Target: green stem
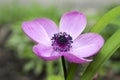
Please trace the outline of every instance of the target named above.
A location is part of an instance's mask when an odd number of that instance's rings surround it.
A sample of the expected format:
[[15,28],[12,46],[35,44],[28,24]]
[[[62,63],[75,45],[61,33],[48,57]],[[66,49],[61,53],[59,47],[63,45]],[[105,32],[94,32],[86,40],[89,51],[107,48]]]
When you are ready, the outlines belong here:
[[61,59],[62,60],[62,64],[64,73],[64,79],[66,80],[67,78],[67,70],[65,60],[63,55]]
[[73,80],[74,74],[77,68],[78,64],[72,63],[71,62],[70,67],[67,77],[67,80]]

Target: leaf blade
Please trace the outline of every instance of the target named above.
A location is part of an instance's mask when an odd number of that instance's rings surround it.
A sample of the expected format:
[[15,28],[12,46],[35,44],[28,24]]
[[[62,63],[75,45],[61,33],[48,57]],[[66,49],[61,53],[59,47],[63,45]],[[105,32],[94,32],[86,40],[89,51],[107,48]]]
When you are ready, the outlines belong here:
[[102,67],[105,63],[113,54],[120,46],[120,30],[117,31],[107,40],[105,44],[101,50],[98,55],[95,56],[93,62],[91,62],[85,71],[83,75],[80,80],[92,80],[97,71]]
[[100,33],[107,25],[108,24],[114,19],[118,17],[119,15],[120,17],[120,6],[116,7],[111,10],[102,17],[94,26],[94,27],[91,28],[90,32]]

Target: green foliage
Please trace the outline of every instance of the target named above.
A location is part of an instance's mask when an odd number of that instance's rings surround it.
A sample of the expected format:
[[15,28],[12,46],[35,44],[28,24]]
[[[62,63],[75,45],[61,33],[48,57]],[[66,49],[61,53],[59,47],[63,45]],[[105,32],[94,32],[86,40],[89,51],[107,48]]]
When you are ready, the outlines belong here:
[[[44,8],[38,5],[34,4],[31,6],[21,6],[17,4],[12,6],[8,4],[6,5],[4,5],[0,7],[1,8],[0,11],[1,12],[0,15],[0,22],[1,22],[0,24],[8,24],[12,25],[10,27],[12,31],[12,33],[10,37],[7,42],[6,46],[13,50],[17,51],[18,55],[18,57],[28,59],[28,62],[25,63],[23,67],[23,72],[25,72],[25,73],[30,71],[33,70],[36,75],[40,75],[40,74],[43,70],[44,69],[48,70],[46,71],[47,73],[45,74],[50,75],[48,78],[50,80],[56,79],[57,78],[58,80],[62,80],[63,75],[61,74],[63,74],[61,66],[61,62],[59,60],[57,61],[48,62],[44,61],[39,58],[32,52],[32,48],[35,43],[30,40],[25,34],[22,30],[21,28],[22,22],[35,19],[35,18],[39,18],[44,17],[49,18],[56,22],[58,25],[59,18],[60,14],[59,16],[59,11],[54,7]],[[46,66],[46,67],[43,66],[47,65]]]
[[25,64],[23,69],[24,69],[25,72],[27,72],[33,69],[34,69],[34,63],[35,62],[31,61]]
[[51,19],[55,21],[57,23],[58,23],[59,17],[59,11],[54,7],[45,8],[44,6],[44,8],[38,5],[34,4],[30,6],[24,6],[17,4],[12,4],[14,5],[9,4],[5,4],[1,6],[0,7],[0,24],[3,24],[8,23],[6,24],[10,23],[14,23],[20,21],[28,20],[42,17],[46,17]]
[[[31,6],[21,6],[17,4],[15,6],[15,4],[11,6],[12,5],[8,4],[0,6],[0,25],[6,24],[10,24],[11,25],[10,27],[12,31],[12,33],[8,41],[6,46],[12,49],[17,51],[20,58],[23,58],[28,59],[28,62],[24,64],[23,70],[25,71],[23,72],[29,72],[30,70],[34,70],[35,75],[39,75],[45,67],[43,66],[46,65],[47,75],[47,80],[63,80],[63,74],[61,61],[59,59],[58,61],[46,62],[38,58],[32,51],[32,46],[35,45],[24,33],[21,28],[21,25],[23,21],[32,20],[36,18],[46,17],[51,19],[55,21],[58,25],[58,23],[60,16],[59,10],[58,10],[54,7],[44,8],[38,5],[34,4]],[[96,73],[115,52],[119,47],[120,43],[120,30],[116,31],[116,30],[120,28],[120,17],[118,17],[120,14],[120,7],[116,7],[102,17],[90,31],[93,32],[102,34],[106,41],[104,46],[101,50],[98,55],[94,57],[94,61],[91,63],[89,65],[82,76],[81,80],[91,80]],[[68,76],[67,80],[73,80],[74,75],[75,71],[78,66],[78,64],[71,64],[70,68],[69,69]],[[113,63],[111,66],[117,71],[120,70],[119,67],[120,65],[117,65],[117,63]],[[95,15],[93,16],[88,16],[88,20],[94,19],[96,20],[101,16]],[[114,20],[113,20],[114,18],[118,18]],[[118,57],[118,54],[114,55],[116,56],[117,55]],[[111,23],[110,24],[110,25],[107,24]],[[108,27],[105,26],[109,25],[108,26]],[[88,31],[87,29],[86,31]]]
[[[119,40],[120,36],[120,30],[119,30],[115,32],[105,43],[103,47],[100,51],[98,55],[94,57],[94,61],[90,63],[86,70],[81,78],[81,80],[92,80],[94,76],[97,72],[106,62],[120,46],[120,38]],[[110,21],[114,20],[113,19],[118,17],[119,15],[120,17],[120,6],[119,6],[115,8],[110,11],[101,18],[91,30],[93,32],[100,33],[106,26],[106,25],[110,23]]]
[[112,36],[108,39],[103,47],[97,56],[94,57],[94,61],[90,63],[88,67],[81,78],[81,80],[92,80],[94,76],[97,72],[106,62],[113,54],[120,46],[120,38],[119,40],[120,36],[120,30],[119,30],[115,32],[113,36]]
[[100,19],[91,30],[91,32],[93,32],[100,33],[112,20],[118,17],[119,17],[120,13],[120,7],[117,7],[111,10]]
[[70,68],[68,74],[67,80],[73,80],[74,74],[75,73],[78,66],[78,64],[72,63],[71,62]]
[[49,80],[64,80],[64,78],[59,75],[53,75],[48,78],[46,79]]
[[[103,68],[103,66],[106,62],[120,46],[119,47],[120,43],[120,38],[119,40],[120,36],[120,30],[119,30],[114,33],[114,30],[110,32],[111,31],[108,31],[109,28],[105,30],[104,30],[107,25],[112,21],[112,23],[114,25],[120,26],[119,25],[119,23],[115,21],[113,21],[112,20],[119,17],[120,15],[120,6],[119,6],[115,8],[110,11],[101,18],[90,31],[92,32],[99,33],[103,31],[103,29],[105,33],[103,33],[101,34],[106,34],[106,32],[109,33],[109,37],[108,35],[106,36],[104,35],[104,37],[105,37],[107,41],[105,41],[105,44],[97,56],[95,56],[93,62],[90,63],[85,71],[81,77],[80,80],[92,80],[94,76],[98,71],[102,66]],[[74,75],[75,70],[74,68],[77,68],[77,64],[71,64],[71,67],[74,67],[70,69],[70,70],[68,74],[67,80],[72,80]],[[117,29],[116,27],[115,31]],[[117,23],[114,23],[115,22]]]

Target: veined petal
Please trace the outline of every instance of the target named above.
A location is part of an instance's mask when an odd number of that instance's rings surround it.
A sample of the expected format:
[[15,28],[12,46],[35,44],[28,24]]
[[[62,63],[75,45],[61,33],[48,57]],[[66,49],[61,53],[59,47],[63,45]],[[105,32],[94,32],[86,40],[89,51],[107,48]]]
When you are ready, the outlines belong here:
[[97,53],[103,45],[104,44],[104,40],[99,34],[91,33],[86,33],[79,36],[79,37],[75,39],[73,44],[72,47],[71,52],[75,54],[74,55],[81,57],[88,57],[93,55]]
[[85,59],[81,57],[73,55],[73,53],[68,53],[66,52],[61,54],[69,61],[75,63],[85,63],[93,61],[91,60]]
[[71,35],[73,39],[73,40],[79,36],[81,32],[85,29],[86,25],[86,16],[82,13],[75,11],[71,12],[69,12],[63,15],[60,21],[60,32],[66,32],[66,33]]
[[59,52],[54,51],[52,47],[51,46],[47,46],[40,44],[36,45],[33,47],[33,52],[39,57],[45,60],[55,60],[59,58],[60,56],[61,58],[61,54],[57,53]]
[[35,21],[39,23],[39,24],[43,26],[43,27],[46,31],[50,39],[51,37],[52,39],[53,34],[58,33],[58,29],[56,24],[51,20],[46,18],[38,18],[33,21]]
[[38,43],[41,43],[46,45],[50,45],[51,43],[50,39],[47,33],[43,27],[43,26],[38,23],[39,22],[31,21],[27,21],[29,22],[25,22],[22,24],[22,28],[24,32],[25,32],[27,36],[33,40]]

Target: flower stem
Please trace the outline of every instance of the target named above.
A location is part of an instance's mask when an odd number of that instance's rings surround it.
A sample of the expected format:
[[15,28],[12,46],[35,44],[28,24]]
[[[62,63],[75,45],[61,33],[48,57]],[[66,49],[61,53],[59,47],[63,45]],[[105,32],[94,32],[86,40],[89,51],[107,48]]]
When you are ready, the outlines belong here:
[[64,79],[66,80],[67,78],[67,70],[65,60],[63,55],[61,59],[62,60],[62,64],[64,73]]
[[67,75],[67,79],[65,80],[73,80],[76,70],[78,66],[79,65],[75,63],[71,63],[69,67],[69,70]]

